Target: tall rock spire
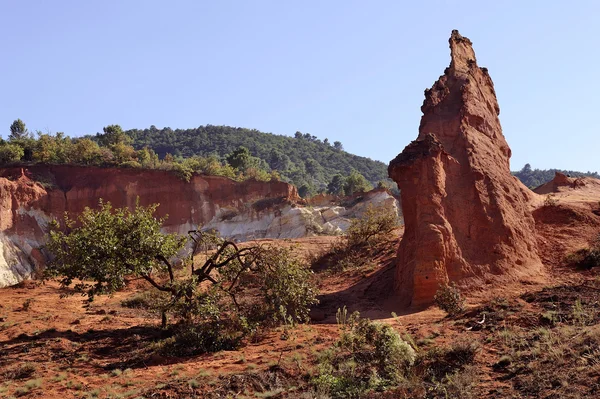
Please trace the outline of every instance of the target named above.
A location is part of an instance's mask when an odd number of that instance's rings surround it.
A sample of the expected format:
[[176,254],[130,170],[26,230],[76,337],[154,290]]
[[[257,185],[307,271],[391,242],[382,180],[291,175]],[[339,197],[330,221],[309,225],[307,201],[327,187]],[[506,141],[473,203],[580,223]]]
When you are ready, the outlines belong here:
[[417,139],[407,146],[388,166],[389,176],[396,181],[401,191],[405,228],[398,254],[395,289],[403,305],[420,305],[430,303],[440,285],[449,281],[468,282],[483,282],[494,278],[509,279],[540,272],[541,266],[535,239],[535,225],[529,206],[532,193],[511,175],[509,165],[511,151],[503,135],[499,119],[499,109],[493,84],[486,68],[478,67],[471,41],[454,30],[450,38],[451,64],[429,90],[425,90],[425,99],[421,108],[423,113]]

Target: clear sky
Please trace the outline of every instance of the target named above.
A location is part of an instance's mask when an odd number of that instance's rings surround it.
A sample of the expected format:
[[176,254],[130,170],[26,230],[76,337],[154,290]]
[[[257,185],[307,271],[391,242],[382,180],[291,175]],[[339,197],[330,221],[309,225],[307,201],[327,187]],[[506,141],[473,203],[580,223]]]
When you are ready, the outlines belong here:
[[454,28],[473,41],[479,65],[488,67],[497,89],[504,133],[513,151],[512,170],[520,169],[527,161],[534,167],[600,171],[598,122],[600,99],[599,63],[600,59],[600,1],[456,1],[334,1],[190,0],[186,1],[122,0],[50,1],[0,0],[0,131],[6,139],[11,121],[21,117],[30,130],[61,131],[72,136],[98,132],[107,124],[120,124],[124,129],[150,127],[188,128],[208,124],[254,128],[267,132],[292,135],[297,131],[343,142],[346,151],[388,162],[417,136],[423,93],[449,65],[448,37]]

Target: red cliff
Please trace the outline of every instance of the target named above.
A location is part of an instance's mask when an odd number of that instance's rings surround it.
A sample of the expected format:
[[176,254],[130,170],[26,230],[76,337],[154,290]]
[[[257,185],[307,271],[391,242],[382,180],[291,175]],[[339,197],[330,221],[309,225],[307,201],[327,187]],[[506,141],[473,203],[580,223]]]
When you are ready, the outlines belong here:
[[213,176],[193,176],[189,184],[167,171],[105,168],[58,165],[35,165],[26,167],[0,169],[0,286],[14,284],[30,274],[37,264],[43,262],[44,257],[37,248],[43,243],[48,221],[54,218],[62,218],[65,211],[76,215],[86,207],[97,207],[99,198],[111,202],[115,207],[134,206],[138,197],[141,205],[160,203],[156,214],[161,217],[168,215],[164,230],[183,233],[209,223],[216,215],[232,209],[241,210],[266,201],[272,211],[278,206],[285,205],[298,199],[295,187],[284,182],[265,182],[251,181],[237,182],[226,178]]
[[405,220],[405,232],[400,244],[395,283],[395,289],[403,306],[429,304],[440,285],[449,281],[466,282],[482,282],[496,276],[517,278],[538,271],[541,265],[536,249],[535,224],[529,206],[532,193],[511,175],[509,167],[510,149],[503,135],[499,119],[499,109],[492,81],[486,68],[479,68],[470,40],[453,31],[450,39],[451,63],[432,88],[425,91],[425,99],[421,109],[423,113],[417,139],[407,146],[389,165],[389,174],[401,190],[402,208]]

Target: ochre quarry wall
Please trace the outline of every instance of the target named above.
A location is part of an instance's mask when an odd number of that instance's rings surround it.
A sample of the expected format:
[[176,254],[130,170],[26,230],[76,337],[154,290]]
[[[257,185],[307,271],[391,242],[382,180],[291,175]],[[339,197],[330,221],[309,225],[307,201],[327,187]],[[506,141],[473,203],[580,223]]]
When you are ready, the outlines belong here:
[[497,275],[500,279],[519,278],[540,271],[541,265],[537,252],[534,220],[531,213],[530,203],[534,195],[510,173],[509,162],[511,151],[503,135],[499,119],[499,108],[492,81],[486,68],[479,68],[470,40],[453,30],[450,40],[451,63],[431,89],[425,90],[425,99],[421,109],[423,113],[417,139],[408,145],[389,165],[389,176],[399,185],[405,225],[405,232],[399,247],[395,280],[395,289],[402,306],[430,304],[440,285],[449,281],[482,283]]
[[[238,212],[245,212],[249,218],[261,218],[260,212],[275,213],[279,207],[287,206],[298,199],[297,192],[294,186],[283,182],[234,181],[223,177],[194,175],[189,183],[166,171],[49,165],[34,165],[32,166],[0,169],[0,287],[15,284],[27,277],[44,261],[44,256],[38,248],[43,244],[48,222],[54,218],[61,219],[66,211],[75,216],[86,207],[97,207],[100,198],[116,207],[134,207],[138,197],[141,205],[160,204],[157,210],[157,216],[168,216],[164,230],[183,234],[211,222],[216,215],[234,209]],[[261,207],[262,202],[268,204],[267,209]]]
[[152,170],[45,165],[28,166],[0,169],[0,287],[13,285],[28,277],[42,266],[48,254],[40,250],[45,240],[48,222],[52,219],[61,219],[66,211],[74,217],[86,207],[97,207],[100,198],[116,207],[134,207],[138,197],[141,205],[160,204],[156,216],[163,217],[168,214],[164,230],[184,234],[193,229],[205,229],[216,230],[224,237],[241,241],[265,238],[297,238],[319,234],[340,235],[350,226],[352,218],[360,217],[369,206],[384,207],[399,214],[399,203],[387,190],[374,190],[356,197],[347,207],[332,205],[303,207],[294,186],[283,182],[234,181],[224,177],[194,175],[189,183],[181,180],[169,172]]

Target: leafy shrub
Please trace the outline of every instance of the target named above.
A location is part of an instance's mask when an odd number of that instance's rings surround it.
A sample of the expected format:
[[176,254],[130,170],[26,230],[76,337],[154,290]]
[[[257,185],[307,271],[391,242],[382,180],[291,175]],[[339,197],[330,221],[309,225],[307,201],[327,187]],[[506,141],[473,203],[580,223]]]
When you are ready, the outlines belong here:
[[248,333],[248,326],[240,320],[235,320],[231,318],[223,318],[225,319],[211,321],[200,324],[188,324],[186,323],[178,325],[173,328],[173,336],[162,341],[157,344],[156,348],[162,355],[171,356],[191,356],[199,354],[224,350],[235,350],[240,347],[243,339]]
[[318,391],[335,398],[350,397],[360,397],[367,391],[380,391],[399,384],[405,377],[409,369],[415,363],[416,353],[412,346],[401,338],[399,334],[389,325],[375,323],[367,319],[361,319],[357,311],[349,316],[344,312],[338,312],[338,318],[340,322],[341,334],[340,339],[329,349],[323,352],[319,359],[319,374],[312,380]]
[[459,314],[464,311],[465,307],[465,302],[457,286],[453,283],[449,284],[451,285],[445,284],[440,287],[434,297],[434,301],[437,306],[452,316]]
[[554,207],[558,206],[558,198],[557,200],[555,194],[551,193],[548,193],[544,200],[544,206],[547,207]]
[[308,265],[296,257],[290,249],[268,246],[263,249],[259,263],[259,268],[257,273],[259,280],[258,284],[264,301],[264,312],[272,317],[274,321],[282,323],[295,323],[308,321],[310,308],[318,302],[316,298],[317,290],[313,280],[313,274]]
[[[73,292],[79,292],[92,298],[96,295],[112,293],[124,287],[126,276],[132,275],[143,278],[155,289],[154,293],[141,293],[123,302],[124,306],[145,308],[162,314],[163,327],[167,327],[168,315],[173,316],[175,323],[171,330],[174,335],[165,350],[177,353],[198,353],[236,347],[244,337],[262,327],[278,323],[293,324],[307,320],[310,307],[317,302],[317,290],[309,267],[295,257],[291,250],[268,245],[240,247],[211,233],[198,231],[190,232],[188,238],[160,232],[163,220],[154,219],[153,214],[157,206],[113,209],[110,204],[100,203],[100,210],[85,209],[76,222],[65,215],[64,226],[52,222],[47,247],[54,256],[46,270],[46,277],[59,277],[62,286],[69,286],[76,281]],[[190,242],[194,257],[181,251]],[[188,273],[181,273],[176,262],[189,268]],[[198,258],[205,260],[202,265],[194,265]]]
[[391,232],[398,226],[398,217],[392,209],[383,206],[375,207],[370,204],[361,218],[353,219],[346,233],[347,237],[347,245],[350,247],[360,247],[369,244],[378,243],[386,239]]
[[155,310],[164,308],[167,304],[169,300],[169,296],[165,293],[160,291],[154,290],[147,290],[135,294],[123,300],[121,303],[122,306],[127,308],[149,310]]
[[14,162],[18,162],[22,158],[24,154],[24,150],[21,146],[14,144],[9,144],[8,143],[0,145],[0,164],[8,164]]
[[324,268],[336,272],[359,268],[372,262],[373,258],[382,251],[392,249],[393,245],[390,239],[391,233],[398,225],[398,218],[395,212],[391,209],[383,206],[377,207],[370,205],[361,218],[352,220],[351,224],[347,231],[345,236],[340,238],[331,248],[315,257],[311,262],[315,269]]
[[125,161],[119,164],[119,167],[124,168],[132,168],[134,169],[138,168],[142,168],[142,166],[138,161],[132,160],[127,160],[129,161]]

